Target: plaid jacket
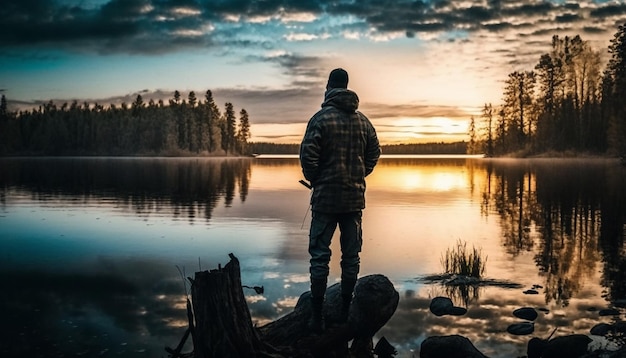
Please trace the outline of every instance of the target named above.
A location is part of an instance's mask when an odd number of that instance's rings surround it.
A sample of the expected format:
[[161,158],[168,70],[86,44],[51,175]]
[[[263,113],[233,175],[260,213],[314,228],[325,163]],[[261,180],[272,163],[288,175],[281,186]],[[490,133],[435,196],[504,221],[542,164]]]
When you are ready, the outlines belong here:
[[359,100],[357,94],[347,89],[334,88],[326,92],[322,108],[309,120],[305,134],[300,146],[300,160],[304,176],[314,186],[311,200],[312,210],[330,213],[339,213],[357,211],[365,208],[365,177],[371,173],[378,161],[381,152],[375,129],[367,117],[357,111]]

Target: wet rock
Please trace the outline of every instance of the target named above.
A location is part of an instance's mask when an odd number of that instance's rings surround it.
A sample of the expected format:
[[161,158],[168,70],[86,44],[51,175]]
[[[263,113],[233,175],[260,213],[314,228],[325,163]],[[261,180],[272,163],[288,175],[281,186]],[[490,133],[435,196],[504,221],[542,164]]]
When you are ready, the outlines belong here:
[[591,328],[590,333],[590,334],[598,336],[604,336],[608,334],[609,332],[613,331],[613,326],[609,324],[605,323],[600,323]]
[[524,294],[536,294],[540,293],[536,290],[534,289],[531,289],[523,291]]
[[616,307],[625,308],[626,308],[626,299],[617,299],[613,301],[613,303]]
[[431,300],[430,307],[430,311],[437,316],[442,316],[447,314],[453,306],[453,303],[450,298],[444,297],[436,297]]
[[620,313],[620,311],[616,309],[612,308],[608,309],[602,309],[599,311],[599,315],[602,316],[608,316],[613,315],[611,316],[619,315]]
[[530,358],[540,358],[542,353],[546,346],[548,342],[547,340],[542,339],[535,337],[529,340],[527,347],[527,357]]
[[534,321],[537,317],[538,316],[537,312],[534,308],[530,307],[523,307],[513,311],[513,314],[515,317],[530,321]]
[[397,354],[397,350],[391,345],[385,337],[381,337],[381,338],[376,345],[373,352],[380,358],[391,358]]
[[430,311],[437,316],[449,315],[453,315],[457,316],[464,315],[467,311],[467,309],[460,307],[453,306],[453,302],[449,298],[445,297],[434,297],[430,304]]
[[457,316],[461,316],[466,314],[468,310],[462,307],[452,306],[454,307],[451,307],[448,314]]
[[420,349],[420,358],[488,358],[483,354],[472,344],[470,340],[465,337],[458,335],[452,335],[450,336],[434,336],[426,338],[422,343]]
[[520,322],[522,323],[517,323],[509,325],[507,328],[507,332],[514,335],[526,335],[530,334],[534,332],[534,326],[533,322]]
[[580,357],[584,355],[588,352],[588,345],[592,340],[588,336],[580,334],[574,334],[555,338],[548,341],[541,355],[542,358],[552,358],[575,357]]
[[626,322],[621,321],[623,322],[618,322],[614,324],[613,325],[613,329],[618,333],[626,333]]

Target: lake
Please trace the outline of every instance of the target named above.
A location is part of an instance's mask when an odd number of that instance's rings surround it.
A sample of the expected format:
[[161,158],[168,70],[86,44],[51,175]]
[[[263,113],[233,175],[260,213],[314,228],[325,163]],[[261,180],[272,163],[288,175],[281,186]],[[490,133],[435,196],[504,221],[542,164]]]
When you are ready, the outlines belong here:
[[[66,356],[147,357],[167,356],[163,346],[176,347],[186,328],[185,293],[189,288],[181,277],[227,264],[231,252],[240,260],[243,285],[265,287],[263,295],[244,289],[254,322],[261,326],[290,312],[301,294],[309,289],[308,264],[309,190],[297,182],[302,176],[297,157],[279,156],[247,158],[0,158],[0,316],[0,357],[62,357]],[[624,248],[626,228],[626,168],[609,159],[488,159],[472,156],[384,156],[367,182],[367,205],[363,217],[364,239],[360,275],[386,274],[401,295],[396,313],[373,340],[385,337],[398,351],[397,357],[418,357],[421,342],[428,336],[458,334],[468,337],[479,350],[491,357],[514,357],[526,355],[526,342],[533,337],[547,338],[556,328],[555,337],[575,333],[587,334],[595,324],[623,321],[626,311],[626,257]],[[424,279],[428,276],[443,273],[442,256],[460,243],[477,249],[486,261],[485,279],[511,284],[453,287]],[[518,336],[507,333],[507,326],[522,321],[511,313],[522,306],[539,310],[533,335]],[[428,310],[431,299],[437,296],[451,297],[455,305],[468,308],[464,316],[435,316]],[[330,283],[339,282],[339,254],[334,254],[331,263]],[[592,335],[595,346],[612,347],[614,340]],[[599,314],[604,308],[617,308],[617,314],[606,316]],[[339,253],[338,240],[334,240],[333,253]],[[533,288],[538,294],[524,293]]]

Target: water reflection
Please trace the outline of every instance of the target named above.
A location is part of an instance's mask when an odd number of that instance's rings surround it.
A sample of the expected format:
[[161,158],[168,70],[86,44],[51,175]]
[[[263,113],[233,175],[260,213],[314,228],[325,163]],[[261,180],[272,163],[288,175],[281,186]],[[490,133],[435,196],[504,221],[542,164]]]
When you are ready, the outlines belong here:
[[[487,179],[483,192],[483,213],[497,212],[500,218],[503,235],[503,245],[512,256],[524,251],[533,251],[538,270],[544,275],[546,304],[553,300],[560,305],[568,306],[570,299],[580,291],[585,282],[594,277],[599,262],[604,261],[603,278],[609,289],[607,298],[625,298],[622,286],[608,276],[624,263],[624,226],[625,221],[624,170],[612,161],[598,160],[554,160],[545,159],[524,161],[520,166],[519,161],[493,160],[486,163]],[[624,277],[616,277],[619,281]]]
[[[175,346],[185,330],[184,287],[176,266],[186,268],[187,275],[225,263],[229,251],[241,258],[243,284],[265,286],[264,296],[246,292],[253,319],[260,325],[290,312],[300,294],[308,289],[307,239],[309,191],[298,183],[301,173],[297,158],[182,158],[0,158],[0,285],[11,288],[0,292],[0,334],[0,356],[15,356],[45,352],[72,355],[164,356],[163,345]],[[458,333],[466,336],[490,357],[524,356],[527,338],[507,335],[506,326],[517,321],[511,311],[523,306],[545,309],[536,321],[535,336],[546,338],[556,326],[560,334],[585,333],[598,321],[612,323],[624,316],[599,317],[597,309],[624,305],[626,266],[624,247],[626,216],[626,172],[612,160],[510,160],[466,158],[384,158],[368,180],[367,207],[364,213],[364,245],[361,274],[385,273],[402,294],[397,312],[381,332],[400,352],[399,357],[418,356],[420,342],[427,336]],[[519,286],[475,286],[451,288],[425,282],[421,277],[441,271],[440,256],[460,240],[481,248],[487,259],[486,278],[510,281]],[[437,317],[428,312],[431,297],[445,295],[469,311],[462,317]],[[331,261],[331,284],[339,279],[340,271],[338,259]],[[534,285],[542,286],[537,296],[522,293]],[[333,252],[339,252],[338,240],[334,240]]]
[[[109,204],[116,207],[127,208],[138,215],[148,215],[155,212],[164,212],[176,218],[184,217],[192,222],[198,217],[209,220],[218,201],[223,199],[226,206],[230,206],[237,195],[241,201],[245,201],[248,194],[250,179],[250,161],[246,159],[238,159],[156,158],[27,158],[25,159],[3,159],[0,175],[0,183],[7,189],[29,192],[36,200],[47,201],[70,198],[88,201],[92,199],[99,205],[104,198],[109,199]],[[2,191],[3,205],[6,205],[6,192]]]

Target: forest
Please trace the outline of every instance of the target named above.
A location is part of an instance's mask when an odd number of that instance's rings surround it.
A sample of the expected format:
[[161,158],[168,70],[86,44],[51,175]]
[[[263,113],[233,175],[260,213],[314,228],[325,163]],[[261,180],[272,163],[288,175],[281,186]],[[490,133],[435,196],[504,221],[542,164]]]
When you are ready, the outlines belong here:
[[211,91],[207,89],[204,100],[199,100],[192,90],[184,100],[177,90],[167,105],[162,100],[145,103],[140,94],[130,105],[123,103],[119,106],[112,105],[106,108],[101,105],[75,102],[58,106],[51,101],[31,111],[8,112],[6,98],[2,96],[0,106],[0,155],[154,155],[177,156],[214,155],[239,155],[248,151],[247,144],[250,134],[250,123],[247,111],[241,108],[238,119],[232,103],[226,103],[223,114],[215,103]]
[[601,53],[593,48],[579,36],[569,37],[553,36],[550,49],[540,57],[533,70],[511,72],[505,82],[501,105],[484,104],[480,118],[470,118],[468,153],[483,153],[487,156],[500,156],[504,155],[527,156],[548,153],[566,153],[604,155],[626,157],[626,23],[618,28],[608,47],[609,61],[603,70],[601,63]]

